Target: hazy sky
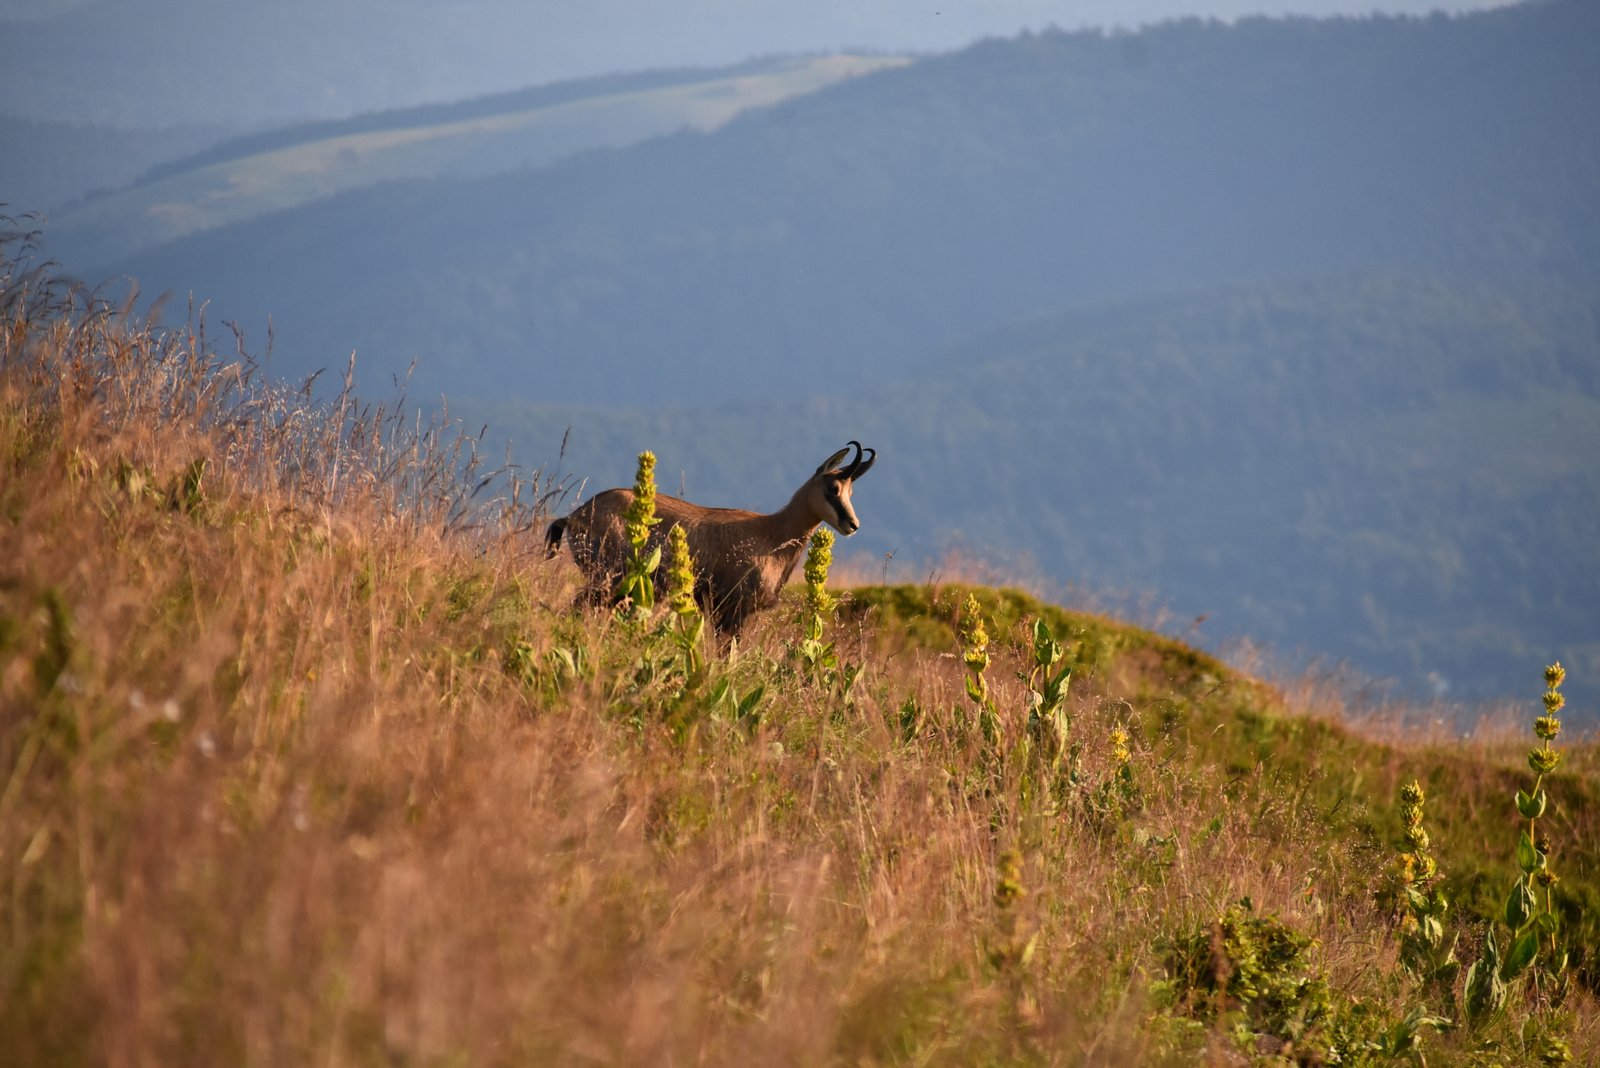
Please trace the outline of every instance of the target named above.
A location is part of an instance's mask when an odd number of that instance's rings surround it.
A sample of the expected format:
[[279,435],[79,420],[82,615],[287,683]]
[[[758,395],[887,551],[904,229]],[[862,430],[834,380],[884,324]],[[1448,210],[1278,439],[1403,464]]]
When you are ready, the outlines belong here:
[[[896,10],[902,13],[930,10],[942,15],[999,20],[1040,18],[1065,24],[1074,22],[1107,23],[1190,14],[1228,18],[1249,13],[1359,14],[1374,11],[1419,13],[1437,9],[1456,11],[1500,5],[1493,0],[985,0],[981,2],[925,0],[915,3],[879,2],[804,4],[815,17],[826,18],[844,8]],[[0,0],[0,20],[39,21],[65,14],[119,5],[107,0]],[[528,0],[523,7],[548,10],[583,5],[571,3],[564,4]],[[468,9],[474,4],[441,0],[441,7]],[[745,6],[783,6],[761,4],[759,0],[746,0]],[[219,0],[217,6],[227,7],[225,0]],[[119,0],[130,7],[131,0]]]
[[0,0],[0,115],[141,127],[204,123],[256,125],[454,99],[587,75],[662,67],[725,64],[765,54],[860,48],[891,51],[940,51],[1029,28],[1130,27],[1183,15],[1228,18],[1254,13],[1317,15],[1454,12],[1504,5],[1495,0],[835,0],[271,0]]

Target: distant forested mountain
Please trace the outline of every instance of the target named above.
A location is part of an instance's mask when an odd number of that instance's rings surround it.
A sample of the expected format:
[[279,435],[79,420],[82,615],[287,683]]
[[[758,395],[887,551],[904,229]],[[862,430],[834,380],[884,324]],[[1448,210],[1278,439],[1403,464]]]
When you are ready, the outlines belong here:
[[1600,678],[1600,380],[1600,5],[1558,0],[1456,18],[1180,22],[1132,34],[1046,33],[982,44],[748,113],[713,134],[682,134],[489,179],[397,182],[201,234],[105,268],[137,276],[146,290],[192,291],[257,336],[272,315],[277,370],[297,376],[356,352],[371,391],[419,359],[412,397],[449,393],[455,411],[488,415],[529,464],[551,461],[566,426],[574,428],[569,468],[608,484],[626,480],[633,451],[652,445],[693,494],[714,503],[777,505],[795,475],[848,436],[871,440],[884,456],[861,495],[864,552],[935,555],[953,540],[999,556],[1028,555],[1050,580],[1153,594],[1181,614],[1211,613],[1211,635],[1242,634],[1464,696],[1527,692],[1530,668],[1556,652]]
[[309,370],[355,348],[377,376],[420,357],[419,388],[462,395],[508,391],[586,404],[761,395],[779,368],[840,385],[896,379],[958,339],[1085,302],[1216,282],[1369,265],[1488,278],[1593,274],[1600,259],[1600,215],[1593,210],[1599,168],[1600,8],[1568,1],[1458,18],[1184,22],[1132,35],[1050,33],[988,44],[852,82],[747,116],[713,135],[684,134],[542,170],[477,180],[396,183],[224,229],[113,266],[153,288],[203,291],[219,312],[257,325],[273,314],[286,369]]
[[[63,118],[126,127],[189,123],[250,128],[472,97],[532,84],[675,66],[717,67],[753,56],[841,49],[933,52],[1029,26],[1138,25],[1196,9],[1233,14],[1263,5],[1251,0],[986,0],[982,3],[930,6],[923,0],[881,0],[860,4],[798,4],[790,0],[585,0],[581,3],[506,0],[276,0],[271,4],[203,0],[0,0],[0,30],[5,46],[0,69],[0,112],[21,118]],[[1498,0],[1274,0],[1276,10],[1345,11],[1486,7]]]

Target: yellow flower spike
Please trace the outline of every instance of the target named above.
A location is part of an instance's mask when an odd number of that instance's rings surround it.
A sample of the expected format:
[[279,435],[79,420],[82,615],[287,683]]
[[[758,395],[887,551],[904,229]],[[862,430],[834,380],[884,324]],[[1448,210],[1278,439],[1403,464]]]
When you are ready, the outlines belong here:
[[699,611],[694,597],[695,577],[686,533],[681,525],[675,524],[668,533],[668,591],[667,604],[671,611],[680,616],[686,616]]
[[1113,755],[1118,763],[1125,764],[1130,761],[1132,755],[1128,745],[1130,737],[1126,729],[1119,725],[1111,730],[1110,737],[1113,748]]
[[1008,909],[1027,894],[1022,882],[1022,857],[1014,848],[1003,853],[999,859],[994,898],[997,906]]
[[988,665],[988,657],[986,651],[989,640],[981,610],[974,595],[969,594],[963,608],[960,636],[968,651],[966,657],[967,664],[975,670],[981,670]]
[[1562,685],[1565,678],[1565,670],[1560,663],[1556,662],[1546,668],[1544,672],[1544,680],[1549,688],[1554,689]]
[[622,578],[615,592],[615,600],[629,606],[629,612],[636,619],[647,618],[654,605],[653,576],[660,558],[659,545],[655,552],[647,552],[651,528],[662,521],[655,514],[656,496],[654,474],[656,459],[653,453],[647,450],[639,454],[633,499],[623,514],[626,534],[631,549]]
[[654,474],[656,459],[652,451],[647,450],[639,453],[633,500],[624,514],[629,539],[636,551],[641,550],[647,541],[651,527],[662,521],[655,514],[656,492]]
[[820,527],[812,534],[804,567],[804,574],[807,586],[806,599],[811,611],[818,615],[825,615],[834,610],[835,602],[825,588],[832,561],[831,551],[835,541],[834,533],[826,527]]
[[1546,775],[1554,771],[1561,761],[1561,754],[1557,751],[1545,749],[1536,749],[1529,752],[1528,761],[1531,770],[1540,775]]

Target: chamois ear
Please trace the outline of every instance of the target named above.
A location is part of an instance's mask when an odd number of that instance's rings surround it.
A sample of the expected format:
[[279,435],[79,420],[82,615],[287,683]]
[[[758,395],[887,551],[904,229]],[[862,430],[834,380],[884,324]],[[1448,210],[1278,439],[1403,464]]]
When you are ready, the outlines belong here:
[[849,446],[840,450],[831,456],[820,465],[816,470],[815,475],[821,475],[835,467],[850,451],[850,447]]

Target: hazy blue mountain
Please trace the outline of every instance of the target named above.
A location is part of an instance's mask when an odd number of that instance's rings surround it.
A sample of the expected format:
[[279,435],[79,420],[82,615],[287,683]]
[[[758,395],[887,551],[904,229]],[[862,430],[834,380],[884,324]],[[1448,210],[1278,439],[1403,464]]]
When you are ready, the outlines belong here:
[[492,97],[283,128],[228,140],[193,155],[159,164],[124,189],[85,200],[50,214],[50,241],[63,262],[90,262],[135,254],[187,234],[203,232],[357,190],[406,180],[477,177],[530,169],[602,147],[619,147],[683,129],[714,130],[746,110],[768,105],[877,70],[905,65],[903,57],[831,55],[767,59],[715,70],[657,72],[556,84]]
[[115,189],[131,182],[148,169],[175,156],[186,155],[231,133],[224,127],[175,127],[133,130],[81,123],[18,119],[0,115],[0,203],[6,203],[8,213],[48,211],[65,205],[94,192]]
[[1314,14],[1484,7],[1497,0],[1199,0],[986,0],[982,4],[930,5],[922,0],[879,0],[862,4],[796,4],[788,0],[585,0],[580,4],[551,0],[289,0],[260,3],[175,0],[0,0],[0,33],[6,43],[0,69],[0,115],[144,128],[193,123],[256,127],[459,99],[536,84],[642,69],[725,65],[754,56],[864,48],[896,52],[949,50],[986,36],[1007,35],[1029,28],[1132,25],[1181,15],[1235,16],[1263,9]]
[[273,316],[276,370],[296,376],[358,352],[367,390],[378,393],[417,356],[412,397],[449,393],[456,411],[492,421],[491,440],[513,436],[522,461],[547,463],[570,425],[569,471],[623,484],[639,447],[661,453],[663,486],[714,503],[775,507],[823,454],[856,436],[884,453],[863,493],[862,553],[927,561],[954,543],[1091,590],[1150,592],[1181,617],[1209,613],[1203,635],[1245,635],[1458,696],[1527,694],[1547,657],[1561,655],[1577,675],[1600,676],[1600,178],[1600,5],[1562,0],[1460,18],[1182,22],[1133,34],[1045,33],[989,42],[743,115],[715,133],[677,135],[491,179],[397,182],[183,239],[117,265],[153,291],[193,292],[258,337]]
[[780,374],[846,386],[897,379],[955,340],[1083,302],[1284,273],[1376,266],[1477,278],[1592,277],[1600,260],[1600,217],[1593,209],[1600,165],[1599,7],[1571,2],[1515,8],[1467,18],[1179,23],[1135,35],[1051,33],[988,43],[748,114],[712,135],[683,134],[541,170],[472,181],[399,182],[211,232],[115,265],[152,289],[203,292],[220,314],[257,327],[273,315],[285,370],[303,372],[356,350],[377,381],[418,357],[421,392],[516,394],[583,403],[636,403],[762,395]]

